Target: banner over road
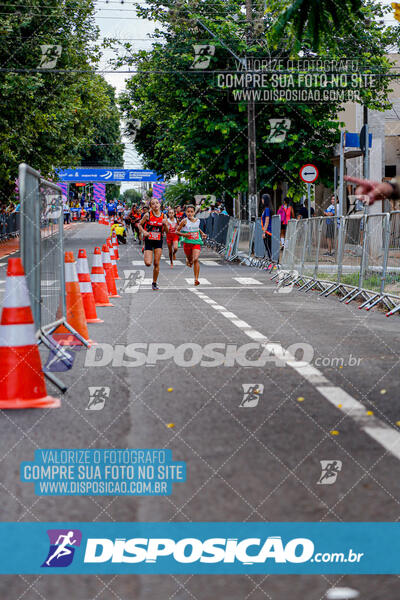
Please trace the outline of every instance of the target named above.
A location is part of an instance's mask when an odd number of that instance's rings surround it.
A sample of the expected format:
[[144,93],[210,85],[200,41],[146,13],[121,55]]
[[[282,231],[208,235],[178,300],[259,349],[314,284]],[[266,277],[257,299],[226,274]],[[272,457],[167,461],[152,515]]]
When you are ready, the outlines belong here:
[[159,175],[154,171],[148,170],[140,170],[112,168],[87,168],[80,167],[76,168],[62,169],[55,170],[61,182],[100,182],[109,183],[132,182],[144,182],[163,181],[163,177]]

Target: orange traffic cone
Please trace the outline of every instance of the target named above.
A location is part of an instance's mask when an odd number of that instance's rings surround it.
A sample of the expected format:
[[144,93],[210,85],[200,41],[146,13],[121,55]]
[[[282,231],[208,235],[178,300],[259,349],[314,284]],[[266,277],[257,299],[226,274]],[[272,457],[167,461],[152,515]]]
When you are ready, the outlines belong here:
[[26,283],[24,270],[20,258],[10,258],[8,264],[5,297],[0,326],[0,409],[47,408],[60,406],[60,400],[47,395],[46,387],[35,332],[35,328],[31,310],[29,294]]
[[114,251],[116,261],[117,260],[119,260],[120,256],[119,258],[118,241],[118,239],[115,230],[114,230],[112,234],[112,240]]
[[113,268],[113,272],[115,280],[119,280],[119,276],[116,262],[114,249],[111,238],[107,238],[107,243],[109,250],[111,263]]
[[105,274],[106,281],[109,295],[109,297],[119,297],[116,286],[115,281],[112,264],[110,258],[109,249],[107,244],[103,244],[102,249],[102,261]]
[[95,247],[94,252],[91,276],[92,288],[96,306],[113,306],[113,304],[109,302],[108,290],[103,267],[102,263],[101,252],[100,247]]
[[98,222],[99,224],[103,224],[103,220],[104,216],[103,217],[103,212],[100,212]]
[[79,284],[83,302],[85,314],[88,323],[100,323],[105,322],[97,316],[95,301],[91,282],[87,257],[85,249],[79,249],[77,263],[77,269]]
[[[74,257],[73,252],[65,252],[65,273],[67,321],[69,325],[77,331],[83,338],[89,342],[89,336],[84,308],[76,268],[76,263]],[[83,343],[68,330],[64,325],[60,325],[53,334],[55,341],[61,345],[73,346],[74,345],[83,345]]]

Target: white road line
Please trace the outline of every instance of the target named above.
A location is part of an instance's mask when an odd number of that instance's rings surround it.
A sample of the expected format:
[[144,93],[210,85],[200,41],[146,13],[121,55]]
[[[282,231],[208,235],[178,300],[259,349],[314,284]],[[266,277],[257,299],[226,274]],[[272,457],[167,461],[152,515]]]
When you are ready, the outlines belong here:
[[[372,438],[396,458],[400,460],[400,432],[372,415],[367,415],[366,407],[341,388],[332,384],[318,369],[309,364],[300,363],[278,343],[268,343],[267,337],[252,328],[243,331],[247,336],[262,343],[276,355],[283,363],[292,368],[310,384],[314,386],[317,391],[336,408],[344,413],[360,426],[361,430]],[[237,323],[241,322],[238,317],[219,304],[211,304],[212,308],[218,311],[233,324],[240,327]],[[210,298],[196,289],[189,290],[203,300],[207,302]]]
[[[204,278],[199,278],[199,281],[201,285],[211,285],[211,282],[208,280]],[[190,285],[190,284],[194,285],[194,283],[193,279],[189,278],[185,278],[186,282]]]
[[242,285],[262,285],[262,282],[250,277],[234,277],[233,279],[235,280]]
[[144,264],[144,261],[143,260],[139,261],[141,260],[132,260],[132,265],[135,266],[142,266],[143,268]]
[[[256,287],[230,286],[210,286],[212,287],[207,287],[207,291],[214,290],[235,290],[238,292],[243,291],[247,291],[253,289],[257,289],[257,291],[263,290],[263,289],[267,290],[271,290],[271,287]],[[187,285],[175,286],[171,286],[167,284],[165,286],[162,280],[160,286],[164,289],[168,289],[169,291],[188,290],[188,289],[192,290],[193,286],[188,287]]]
[[180,266],[184,266],[184,265],[183,261],[176,259],[174,261],[174,267],[175,265]]
[[218,267],[222,264],[214,260],[208,259],[200,259],[200,263],[206,266]]

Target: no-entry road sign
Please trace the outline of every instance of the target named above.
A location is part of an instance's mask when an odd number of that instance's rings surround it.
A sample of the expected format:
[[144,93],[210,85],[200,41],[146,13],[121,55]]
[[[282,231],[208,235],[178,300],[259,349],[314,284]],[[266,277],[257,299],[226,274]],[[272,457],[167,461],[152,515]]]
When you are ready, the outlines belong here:
[[301,178],[303,182],[310,184],[315,182],[319,175],[319,174],[318,170],[316,166],[312,164],[306,164],[301,167],[300,172],[300,178]]

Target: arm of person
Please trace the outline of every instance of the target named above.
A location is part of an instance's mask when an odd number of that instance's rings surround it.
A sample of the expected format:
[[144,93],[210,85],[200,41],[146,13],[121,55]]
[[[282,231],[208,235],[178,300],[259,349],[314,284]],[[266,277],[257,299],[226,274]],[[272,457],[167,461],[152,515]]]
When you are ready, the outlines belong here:
[[169,231],[169,227],[168,222],[166,217],[164,215],[163,222],[163,229],[165,233],[168,233]]
[[186,225],[187,220],[186,219],[182,219],[177,228],[176,233],[182,237],[189,237],[189,235],[190,234],[181,232],[182,227]]
[[262,227],[263,229],[263,236],[264,238],[267,233],[267,232],[269,224],[270,217],[268,216],[266,216]]
[[143,227],[146,222],[149,218],[149,214],[145,214],[138,224],[139,231],[141,232],[144,237],[148,237],[148,233]]
[[375,202],[387,198],[400,198],[400,190],[397,183],[380,182],[357,178],[349,176],[345,176],[344,179],[349,182],[357,184],[355,195],[359,196],[362,201],[367,205],[373,204]]

